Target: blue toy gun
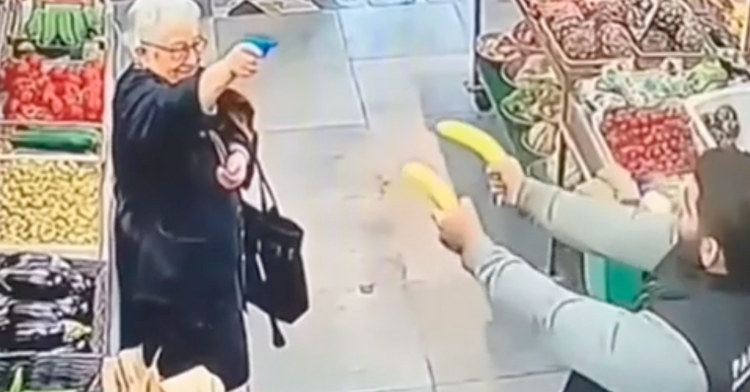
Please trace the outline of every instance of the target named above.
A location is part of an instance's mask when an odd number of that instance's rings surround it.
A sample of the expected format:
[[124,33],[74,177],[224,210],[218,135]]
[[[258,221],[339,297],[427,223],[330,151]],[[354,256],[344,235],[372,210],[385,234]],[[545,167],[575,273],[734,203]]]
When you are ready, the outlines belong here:
[[265,58],[272,50],[278,46],[278,41],[273,38],[269,36],[261,35],[252,35],[245,38],[240,42],[247,45],[247,49],[260,58]]

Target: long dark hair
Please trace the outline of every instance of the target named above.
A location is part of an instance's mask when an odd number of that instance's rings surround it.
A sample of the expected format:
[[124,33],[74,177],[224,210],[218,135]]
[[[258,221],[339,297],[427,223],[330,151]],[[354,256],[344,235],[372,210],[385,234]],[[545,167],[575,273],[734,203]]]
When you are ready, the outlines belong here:
[[750,290],[750,155],[740,151],[733,146],[707,150],[698,160],[695,173],[700,193],[697,204],[700,231],[705,235],[715,238],[720,245],[724,254],[725,264],[729,278],[745,284]]

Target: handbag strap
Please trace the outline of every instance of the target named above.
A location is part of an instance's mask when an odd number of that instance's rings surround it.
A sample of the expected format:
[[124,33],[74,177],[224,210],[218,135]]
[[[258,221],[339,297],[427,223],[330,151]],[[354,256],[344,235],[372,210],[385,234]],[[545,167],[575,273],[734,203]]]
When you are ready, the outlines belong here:
[[268,211],[269,206],[268,203],[268,199],[270,199],[271,205],[278,207],[278,202],[274,192],[268,180],[262,165],[260,162],[260,158],[258,152],[257,143],[249,149],[251,157],[250,170],[255,169],[260,180],[259,189],[261,208],[264,212]]
[[[260,182],[259,190],[261,206],[262,211],[268,211],[270,206],[277,206],[278,204],[275,194],[268,180],[259,158],[257,143],[247,147],[250,155],[250,160],[248,170],[249,172],[256,171],[259,177]],[[219,135],[214,131],[208,131],[208,135],[211,140],[221,165],[224,165],[229,155],[228,149]],[[269,199],[271,203],[269,207]]]

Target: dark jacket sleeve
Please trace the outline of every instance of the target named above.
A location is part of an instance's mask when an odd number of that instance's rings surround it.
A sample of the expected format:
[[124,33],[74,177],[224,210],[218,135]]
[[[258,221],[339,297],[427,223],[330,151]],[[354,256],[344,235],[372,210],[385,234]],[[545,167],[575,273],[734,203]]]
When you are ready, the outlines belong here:
[[115,103],[118,115],[129,124],[125,137],[130,142],[139,142],[144,145],[156,145],[177,135],[169,134],[199,128],[194,126],[179,126],[179,124],[193,124],[202,119],[202,111],[198,96],[198,88],[199,74],[173,85],[160,82],[151,74],[144,71],[133,71],[121,80],[118,87],[118,92]]

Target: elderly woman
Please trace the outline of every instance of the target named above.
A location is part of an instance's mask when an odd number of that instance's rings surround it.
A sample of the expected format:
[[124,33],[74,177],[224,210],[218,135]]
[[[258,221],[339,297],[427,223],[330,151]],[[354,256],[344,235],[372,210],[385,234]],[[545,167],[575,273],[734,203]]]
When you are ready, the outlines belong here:
[[126,38],[134,61],[121,75],[117,83],[113,111],[113,150],[117,207],[116,230],[117,262],[121,293],[123,347],[143,344],[145,361],[149,363],[160,349],[158,368],[166,378],[201,364],[220,377],[228,390],[242,386],[249,378],[247,338],[243,322],[239,278],[240,254],[237,189],[247,183],[251,157],[247,135],[223,122],[222,107],[217,103],[235,79],[251,77],[256,71],[257,59],[240,46],[233,48],[226,56],[204,68],[201,64],[201,55],[207,41],[201,31],[199,6],[192,0],[135,0],[129,9]]

